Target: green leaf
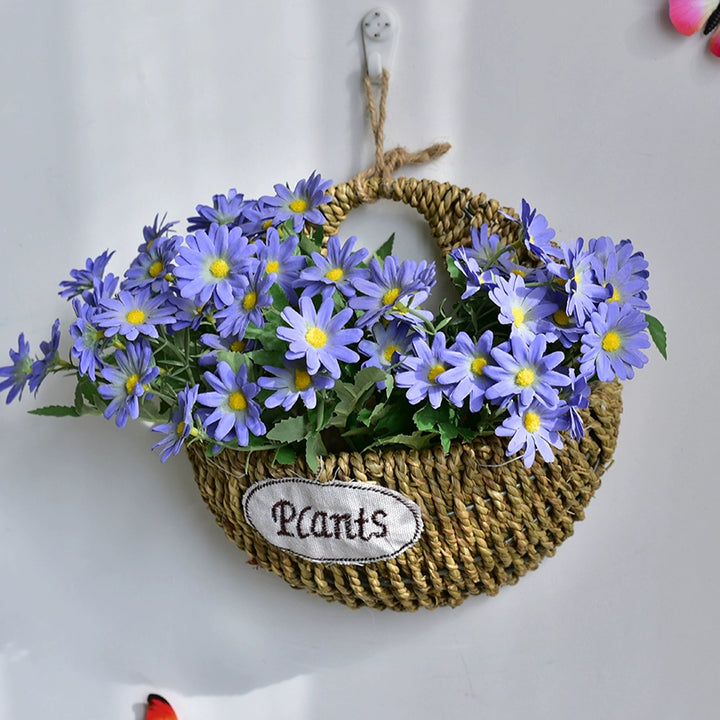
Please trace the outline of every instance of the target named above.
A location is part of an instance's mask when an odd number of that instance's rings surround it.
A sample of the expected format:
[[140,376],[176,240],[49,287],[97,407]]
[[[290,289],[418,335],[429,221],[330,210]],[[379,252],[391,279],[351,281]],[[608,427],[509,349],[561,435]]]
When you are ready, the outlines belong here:
[[59,417],[79,417],[81,413],[76,408],[71,406],[52,405],[34,409],[29,411],[30,414],[42,416]]
[[286,444],[302,440],[306,435],[305,419],[301,417],[290,417],[282,420],[273,426],[266,436],[270,440],[272,440]]
[[274,459],[274,462],[281,464],[290,464],[294,463],[297,459],[297,453],[291,448],[287,446],[282,446],[277,449]]
[[393,246],[395,237],[395,233],[393,233],[378,249],[374,254],[377,259],[383,260],[393,253]]
[[322,248],[322,230],[318,241],[316,232],[316,236],[312,237],[305,235],[301,235],[299,242],[299,248],[303,254],[309,256],[314,252],[320,252]]
[[645,312],[645,319],[647,320],[649,333],[658,350],[665,360],[667,360],[667,335],[664,327],[660,320],[653,316]]
[[448,407],[444,404],[435,410],[430,404],[426,404],[413,415],[413,420],[418,430],[423,431],[437,432],[441,424],[450,422],[450,413]]
[[306,443],[306,461],[312,472],[317,473],[319,466],[318,457],[323,457],[328,454],[325,446],[319,433],[308,436]]
[[386,374],[382,369],[371,366],[360,370],[356,375],[353,383],[336,383],[333,389],[340,400],[329,425],[340,427],[345,427],[351,414],[358,411],[366,399],[368,394],[374,389],[376,384],[386,378]]
[[374,442],[371,447],[390,445],[403,445],[415,449],[422,449],[427,447],[432,443],[433,435],[421,431],[417,431],[411,434],[399,434],[380,439]]
[[466,279],[459,269],[453,257],[449,253],[445,257],[447,266],[447,270],[454,285],[459,288],[464,289],[466,285]]

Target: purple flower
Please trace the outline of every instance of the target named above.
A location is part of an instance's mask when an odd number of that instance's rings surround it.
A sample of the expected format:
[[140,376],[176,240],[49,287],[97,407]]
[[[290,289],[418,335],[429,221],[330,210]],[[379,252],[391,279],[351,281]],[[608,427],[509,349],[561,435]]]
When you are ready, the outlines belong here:
[[93,382],[96,377],[96,370],[103,366],[101,354],[107,342],[104,330],[96,324],[95,318],[99,311],[96,307],[83,302],[77,297],[73,301],[73,307],[78,319],[71,325],[69,331],[74,341],[71,351],[72,357],[78,361],[79,370],[81,375],[88,375]]
[[180,249],[175,272],[177,286],[182,297],[190,299],[198,306],[203,306],[210,301],[218,308],[229,306],[234,301],[234,285],[239,282],[238,278],[254,270],[257,261],[252,257],[254,249],[238,227],[230,229],[226,226],[212,225],[208,233],[202,230],[186,237],[186,245]]
[[321,373],[311,375],[302,363],[286,363],[284,368],[266,367],[265,370],[276,377],[263,376],[258,379],[258,383],[262,388],[276,391],[265,400],[265,406],[271,409],[280,405],[288,412],[300,398],[305,407],[311,409],[316,407],[316,391],[332,388],[335,381],[330,377]]
[[323,300],[317,312],[310,297],[301,297],[299,301],[300,313],[288,306],[282,311],[282,317],[290,327],[280,326],[277,331],[278,337],[290,343],[286,356],[287,360],[298,360],[304,358],[309,374],[316,374],[323,366],[335,380],[340,377],[341,372],[338,361],[352,363],[359,360],[359,355],[347,346],[360,341],[363,332],[357,328],[343,328],[352,317],[353,313],[350,308],[345,308],[333,316],[334,303],[331,297]]
[[434,264],[429,265],[424,261],[417,263],[408,259],[400,263],[392,255],[385,258],[382,267],[376,258],[371,259],[369,266],[369,277],[355,280],[355,287],[362,295],[350,298],[349,305],[354,309],[365,311],[357,323],[360,328],[373,324],[382,318],[389,319],[395,310],[399,309],[401,304],[407,304],[413,294],[421,295],[420,301],[427,297],[434,282]]
[[484,371],[494,382],[486,391],[486,398],[504,404],[516,398],[523,407],[529,406],[534,399],[548,407],[555,407],[559,401],[557,387],[565,386],[570,383],[569,376],[552,370],[563,361],[564,355],[560,350],[545,355],[548,340],[542,335],[538,335],[528,344],[519,336],[510,337],[509,348],[504,344],[493,349],[491,355],[496,364],[485,366]]
[[12,363],[8,366],[0,367],[0,378],[4,377],[8,378],[0,382],[0,392],[8,389],[8,394],[6,400],[8,404],[14,400],[16,396],[20,399],[26,383],[29,380],[33,362],[30,356],[30,344],[25,340],[23,332],[19,334],[18,341],[18,351],[11,350],[8,352]]
[[166,462],[171,455],[177,455],[188,437],[198,435],[198,430],[194,427],[192,414],[198,396],[199,386],[195,385],[191,388],[187,385],[177,396],[178,408],[174,411],[171,422],[157,425],[152,428],[153,431],[165,433],[165,437],[153,445],[153,449],[159,449],[161,462]]
[[102,280],[107,264],[114,252],[105,251],[101,255],[94,259],[88,258],[84,269],[74,269],[69,272],[73,280],[60,282],[60,287],[64,289],[59,293],[61,297],[69,299],[81,294],[86,291],[93,291],[95,280]]
[[166,214],[160,220],[157,213],[151,226],[144,226],[143,231],[144,242],[138,248],[138,254],[148,252],[157,239],[167,234],[178,221],[174,221],[166,222]]
[[599,302],[608,299],[610,292],[600,284],[593,269],[594,255],[590,250],[584,250],[584,242],[583,238],[578,238],[572,246],[563,242],[560,249],[565,263],[548,262],[547,268],[553,275],[565,281],[564,288],[568,295],[566,313],[574,316],[578,324],[583,324],[596,307]]
[[332,181],[325,179],[313,172],[307,180],[300,180],[292,192],[287,186],[279,184],[274,186],[276,196],[260,198],[268,205],[277,208],[273,224],[278,226],[288,220],[292,220],[293,232],[297,233],[302,230],[306,222],[322,226],[325,222],[325,218],[318,208],[321,205],[330,201],[333,197],[324,192],[332,186]]
[[647,271],[647,263],[641,253],[633,253],[632,243],[628,240],[621,241],[618,245],[614,245],[612,240],[607,237],[601,237],[590,241],[590,248],[593,253],[593,265],[599,284],[612,290],[612,294],[607,300],[621,304],[628,303],[639,310],[646,311],[650,309],[646,299],[646,292],[648,288]]
[[261,308],[272,306],[273,298],[268,292],[274,282],[273,276],[265,275],[262,267],[259,265],[254,275],[243,279],[243,284],[237,283],[235,300],[228,306],[215,314],[215,318],[219,322],[217,327],[218,333],[222,336],[231,336],[242,337],[250,323],[258,327],[264,327],[265,321]]
[[446,339],[444,333],[439,332],[434,336],[431,347],[423,338],[416,338],[412,343],[413,354],[404,357],[400,366],[404,369],[396,375],[396,383],[398,387],[407,388],[406,396],[408,401],[414,405],[427,398],[433,408],[439,408],[443,397],[447,395],[452,388],[439,382],[438,377],[449,368],[446,346]]
[[296,302],[297,296],[294,285],[306,264],[306,256],[294,254],[299,244],[298,236],[293,235],[281,241],[277,230],[271,227],[267,229],[266,241],[259,240],[255,243],[257,258],[266,273],[275,277],[278,284],[292,302]]
[[60,333],[59,328],[60,320],[56,319],[51,330],[51,337],[50,341],[44,341],[40,343],[40,350],[44,355],[33,363],[28,384],[30,391],[36,392],[43,380],[55,366],[58,360],[58,351],[60,339]]
[[498,256],[501,254],[501,246],[499,234],[494,233],[490,234],[487,223],[483,223],[479,228],[471,227],[470,231],[471,245],[466,248],[467,257],[474,260],[481,270],[485,270],[497,261]]
[[118,349],[113,356],[118,367],[105,366],[101,371],[101,376],[110,384],[103,384],[98,387],[99,394],[105,399],[110,401],[103,414],[107,420],[116,414],[116,425],[121,428],[126,425],[128,418],[136,419],[139,415],[139,398],[146,394],[149,384],[159,375],[159,368],[154,365],[150,344],[143,339],[137,342],[128,342],[125,352]]
[[105,336],[110,337],[116,334],[120,334],[132,341],[142,334],[154,338],[158,337],[157,325],[165,325],[172,324],[174,320],[171,307],[167,304],[165,295],[152,296],[150,288],[146,288],[133,295],[127,291],[120,291],[116,298],[105,299],[101,301],[102,310],[98,312],[94,319],[98,326],[105,329]]
[[521,221],[524,233],[524,242],[527,249],[543,261],[547,260],[549,255],[556,255],[558,251],[552,246],[551,241],[555,236],[555,230],[549,227],[547,220],[543,215],[537,213],[536,209],[530,207],[526,200],[522,198],[521,205]]
[[585,325],[585,334],[582,339],[580,369],[583,374],[589,377],[596,373],[600,381],[612,381],[616,376],[621,380],[633,379],[634,373],[633,368],[641,368],[647,363],[647,356],[640,350],[650,346],[650,341],[646,333],[647,323],[643,314],[629,304],[621,305],[609,302],[600,305]]
[[235,226],[240,222],[246,202],[243,195],[238,193],[235,189],[229,189],[227,196],[220,194],[214,195],[212,199],[213,206],[197,205],[196,209],[198,216],[188,218],[188,232],[192,233],[198,230],[208,232],[213,223],[222,226]]
[[217,364],[216,374],[206,371],[203,376],[213,391],[198,393],[197,402],[214,409],[202,417],[203,424],[216,440],[224,442],[232,433],[241,447],[249,444],[249,432],[258,437],[266,434],[266,428],[260,418],[260,405],[253,399],[259,391],[258,385],[248,381],[246,365],[242,365],[236,374],[226,362],[222,361]]
[[438,376],[437,381],[446,386],[452,403],[460,407],[468,396],[470,412],[479,412],[484,404],[486,390],[493,382],[484,371],[488,364],[492,363],[491,352],[493,340],[493,334],[491,330],[486,330],[477,342],[473,342],[469,335],[463,331],[459,333],[454,343],[445,355],[449,368]]
[[454,261],[456,267],[465,279],[465,288],[462,294],[462,299],[464,300],[478,292],[482,288],[488,290],[494,288],[496,284],[496,277],[492,270],[482,270],[475,257],[470,256],[466,247],[459,247],[451,251],[450,255]]
[[498,276],[496,287],[489,292],[489,296],[500,308],[498,319],[502,324],[511,324],[511,337],[517,336],[529,343],[536,334],[545,332],[552,326],[547,319],[560,307],[549,299],[545,287],[526,288],[523,278],[518,275],[511,275],[508,281]]
[[140,253],[132,262],[125,274],[125,279],[121,285],[121,289],[131,291],[148,287],[155,293],[166,292],[170,287],[169,279],[174,268],[174,262],[183,239],[177,235],[171,238],[162,238],[151,244],[148,250]]
[[540,452],[543,459],[550,464],[554,458],[552,447],[563,448],[563,443],[558,431],[562,426],[562,413],[564,408],[560,406],[552,408],[546,406],[538,402],[533,402],[528,407],[513,401],[508,407],[509,415],[495,431],[496,435],[502,437],[510,437],[506,454],[510,456],[522,450],[525,467],[530,468],[535,460],[536,452]]
[[221,336],[209,333],[203,333],[199,339],[201,343],[216,352],[208,352],[202,355],[198,359],[198,366],[212,366],[218,363],[217,351],[236,352],[244,352],[254,350],[256,345],[256,340],[248,340],[235,336],[219,337]]
[[362,340],[358,345],[358,350],[370,359],[363,363],[363,367],[372,366],[387,370],[401,361],[408,352],[412,342],[416,335],[413,329],[404,323],[394,320],[386,326],[380,323],[375,324],[372,328],[373,340]]
[[366,277],[367,271],[358,267],[368,255],[367,249],[353,250],[357,239],[351,236],[341,246],[339,236],[333,236],[327,242],[327,258],[317,252],[313,252],[311,257],[315,264],[304,269],[301,273],[300,278],[296,283],[296,287],[303,288],[303,295],[315,296],[322,293],[323,298],[330,297],[337,288],[345,297],[352,297],[357,293],[353,284],[356,280]]

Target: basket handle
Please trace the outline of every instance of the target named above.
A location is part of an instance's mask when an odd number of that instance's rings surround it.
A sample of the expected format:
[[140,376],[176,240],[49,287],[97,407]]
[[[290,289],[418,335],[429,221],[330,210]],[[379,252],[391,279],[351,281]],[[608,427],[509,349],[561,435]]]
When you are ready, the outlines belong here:
[[[428,162],[450,150],[450,143],[441,143],[412,154],[400,146],[387,152],[383,152],[385,111],[389,80],[388,70],[383,69],[381,79],[380,102],[378,111],[369,75],[365,74],[365,87],[371,123],[375,140],[376,152],[375,166],[359,174],[348,182],[340,184],[329,190],[333,200],[320,208],[326,218],[324,228],[326,237],[336,235],[339,227],[350,211],[362,204],[386,198],[409,205],[423,215],[443,254],[469,241],[470,228],[487,223],[492,232],[497,232],[503,237],[510,234],[512,222],[499,211],[500,204],[483,193],[475,195],[467,188],[462,189],[448,183],[403,177],[395,179],[392,173],[404,165]],[[504,208],[506,214],[515,215],[511,208]]]

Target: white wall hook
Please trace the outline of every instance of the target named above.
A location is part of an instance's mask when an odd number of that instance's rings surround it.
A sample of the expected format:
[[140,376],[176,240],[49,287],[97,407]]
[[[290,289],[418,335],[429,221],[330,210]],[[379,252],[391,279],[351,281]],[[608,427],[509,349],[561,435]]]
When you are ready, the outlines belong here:
[[397,17],[393,11],[386,8],[375,8],[367,13],[362,20],[362,31],[368,76],[372,82],[381,82],[383,70],[389,70],[392,62],[399,26]]

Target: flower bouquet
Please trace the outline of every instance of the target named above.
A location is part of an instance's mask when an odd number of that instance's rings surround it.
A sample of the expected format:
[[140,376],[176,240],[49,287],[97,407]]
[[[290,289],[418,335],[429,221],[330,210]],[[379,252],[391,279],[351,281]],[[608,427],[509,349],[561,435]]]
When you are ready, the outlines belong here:
[[[394,255],[392,237],[371,252],[352,237],[342,240],[331,222],[338,214],[338,188],[315,173],[293,187],[276,185],[275,194],[250,201],[234,189],[197,208],[182,235],[163,217],[145,228],[137,256],[121,278],[105,271],[113,253],[106,250],[60,283],[61,295],[73,303],[69,353],[61,353],[59,319],[35,358],[22,333],[0,377],[8,402],[38,388],[49,374],[60,372],[77,378],[73,404],[31,410],[37,415],[68,416],[100,414],[122,428],[130,418],[149,422],[158,437],[154,446],[163,462],[187,446],[204,497],[226,531],[256,561],[285,576],[290,583],[350,604],[403,609],[460,602],[468,593],[491,592],[533,567],[571,532],[613,451],[619,409],[616,380],[628,380],[645,362],[651,337],[665,353],[663,326],[648,313],[648,263],[628,239],[616,243],[607,237],[558,242],[545,217],[523,200],[519,217],[482,196],[458,198],[448,228],[435,235],[461,239],[444,248],[448,271],[458,295],[433,312],[426,306],[436,279],[435,263],[403,260]],[[268,542],[238,498],[257,482],[285,477],[391,485],[414,505],[421,520],[402,550],[360,557],[308,556],[294,546]],[[315,499],[273,500],[268,513],[285,536],[340,540],[386,540],[388,509],[364,516],[315,509]],[[419,206],[421,193],[395,180],[394,198]],[[417,489],[410,480],[428,475],[441,491]],[[228,494],[237,500],[232,518],[220,510]],[[421,534],[431,556],[421,554]],[[301,526],[301,509],[310,524]],[[612,418],[601,419],[610,405]]]

